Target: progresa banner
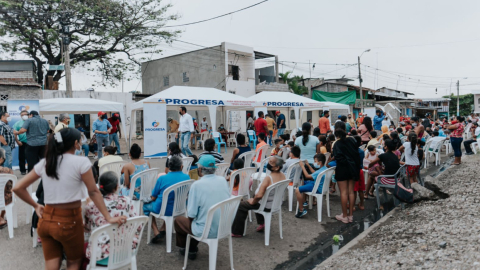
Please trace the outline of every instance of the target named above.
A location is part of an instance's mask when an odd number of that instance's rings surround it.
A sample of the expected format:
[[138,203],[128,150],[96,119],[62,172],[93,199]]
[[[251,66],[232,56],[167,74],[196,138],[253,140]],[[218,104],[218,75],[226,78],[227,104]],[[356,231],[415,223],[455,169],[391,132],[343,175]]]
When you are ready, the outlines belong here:
[[167,111],[165,103],[144,103],[143,117],[144,121],[144,157],[149,158],[159,157],[163,157],[167,156],[167,130],[166,126],[167,118]]

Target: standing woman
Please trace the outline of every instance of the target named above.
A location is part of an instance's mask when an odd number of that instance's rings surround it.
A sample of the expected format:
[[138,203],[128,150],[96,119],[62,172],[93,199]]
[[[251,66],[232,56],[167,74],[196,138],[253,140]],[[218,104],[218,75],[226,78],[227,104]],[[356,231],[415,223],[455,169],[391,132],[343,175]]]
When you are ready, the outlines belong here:
[[362,144],[368,144],[368,143],[370,140],[370,132],[374,130],[373,127],[372,123],[372,119],[370,117],[366,117],[363,119],[363,123],[358,129],[358,135],[361,136],[362,142]]
[[353,222],[353,211],[355,203],[355,196],[354,191],[355,181],[359,181],[359,169],[361,166],[360,156],[358,150],[357,141],[352,137],[347,137],[347,135],[344,122],[343,125],[339,125],[335,130],[335,135],[339,140],[334,144],[333,151],[333,155],[336,161],[335,178],[340,190],[342,213],[335,216],[336,219],[344,223],[349,223]]
[[451,132],[450,137],[451,144],[454,151],[455,160],[453,164],[453,165],[457,165],[461,164],[461,159],[462,155],[461,146],[463,139],[463,133],[465,129],[465,123],[464,125],[465,118],[461,116],[460,116],[456,118],[458,122],[455,124],[448,126],[448,130],[452,131]]
[[[102,196],[95,183],[90,162],[88,158],[74,155],[75,151],[81,149],[81,136],[77,129],[65,128],[49,137],[47,146],[46,157],[38,162],[32,171],[17,183],[13,190],[18,197],[34,207],[39,218],[38,229],[38,234],[42,241],[46,270],[60,269],[63,253],[67,258],[67,269],[80,269],[84,244],[84,235],[81,202],[88,195],[108,222],[121,224],[126,222],[127,216],[111,217],[106,207]],[[44,200],[45,206],[39,204],[34,201],[26,189],[38,179],[42,178],[44,190]]]

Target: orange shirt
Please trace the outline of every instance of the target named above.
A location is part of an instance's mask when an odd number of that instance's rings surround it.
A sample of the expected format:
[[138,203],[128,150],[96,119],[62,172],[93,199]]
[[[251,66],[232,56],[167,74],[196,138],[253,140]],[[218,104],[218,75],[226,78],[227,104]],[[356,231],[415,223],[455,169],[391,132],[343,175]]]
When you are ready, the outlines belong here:
[[328,118],[327,117],[323,117],[319,119],[319,123],[320,133],[322,134],[326,134],[330,129],[330,123]]
[[256,148],[256,152],[257,160],[256,162],[260,162],[261,161],[262,153],[263,155],[262,151],[259,151],[259,149],[263,146],[267,144],[265,142],[261,142],[257,144]]

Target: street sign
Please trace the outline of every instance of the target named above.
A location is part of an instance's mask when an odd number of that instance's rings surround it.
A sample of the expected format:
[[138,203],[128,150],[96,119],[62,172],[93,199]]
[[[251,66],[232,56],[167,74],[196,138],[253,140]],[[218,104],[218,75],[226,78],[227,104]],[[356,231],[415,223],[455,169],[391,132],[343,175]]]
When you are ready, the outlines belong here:
[[58,70],[63,71],[64,69],[64,65],[49,65],[49,69],[50,71],[53,70]]

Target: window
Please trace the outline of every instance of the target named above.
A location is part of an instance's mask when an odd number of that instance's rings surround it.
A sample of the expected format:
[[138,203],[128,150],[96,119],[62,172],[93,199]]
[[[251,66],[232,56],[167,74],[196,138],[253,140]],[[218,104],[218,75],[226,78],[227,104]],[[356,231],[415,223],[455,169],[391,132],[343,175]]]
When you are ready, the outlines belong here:
[[9,100],[9,96],[7,95],[0,95],[0,100],[2,101]]
[[294,110],[291,110],[290,113],[290,118],[291,120],[295,120],[295,114]]
[[169,76],[164,76],[163,78],[164,82],[164,86],[169,86]]
[[187,72],[183,72],[183,80],[184,84],[185,82],[189,82],[189,78]]
[[229,65],[228,68],[228,74],[232,76],[233,78],[233,80],[237,80],[238,82],[239,78],[239,67],[234,65]]
[[307,121],[310,120],[312,120],[312,111],[307,111]]

